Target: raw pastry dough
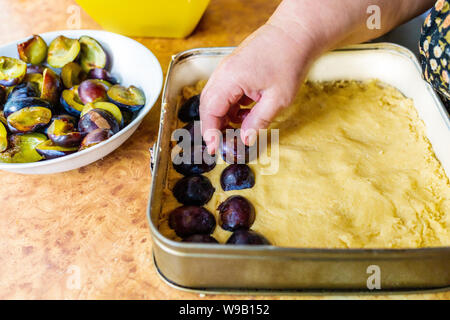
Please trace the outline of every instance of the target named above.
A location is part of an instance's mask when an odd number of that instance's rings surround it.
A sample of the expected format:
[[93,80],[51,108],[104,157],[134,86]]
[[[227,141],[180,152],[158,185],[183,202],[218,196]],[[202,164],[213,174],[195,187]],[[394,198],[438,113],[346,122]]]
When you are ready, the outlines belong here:
[[[426,136],[424,124],[419,118],[411,100],[405,97],[396,89],[374,80],[367,82],[306,83],[301,89],[293,105],[277,118],[271,127],[280,129],[280,153],[279,172],[274,175],[261,175],[261,166],[257,164],[250,165],[256,174],[256,187],[248,190],[225,192],[220,188],[219,177],[226,164],[220,162],[214,170],[204,175],[210,178],[216,190],[212,199],[205,207],[217,216],[217,206],[230,195],[239,194],[245,196],[254,204],[256,211],[256,220],[252,228],[266,236],[274,245],[290,247],[323,248],[412,248],[450,245],[450,183]],[[167,214],[178,205],[170,190],[181,177],[171,166],[160,223],[160,231],[169,238],[177,239],[173,231],[167,226]],[[213,236],[223,244],[231,234],[217,227]],[[200,91],[203,84],[184,89],[185,98]]]

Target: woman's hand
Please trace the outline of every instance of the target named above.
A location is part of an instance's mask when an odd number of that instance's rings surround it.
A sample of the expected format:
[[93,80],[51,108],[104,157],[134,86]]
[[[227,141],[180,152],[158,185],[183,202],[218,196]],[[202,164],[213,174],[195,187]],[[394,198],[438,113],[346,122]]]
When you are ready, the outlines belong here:
[[284,31],[275,25],[265,24],[248,38],[229,56],[222,62],[213,74],[203,91],[201,98],[200,111],[203,132],[210,154],[218,148],[215,131],[205,134],[208,130],[221,129],[228,121],[228,115],[236,110],[237,105],[247,105],[254,101],[255,105],[242,124],[241,137],[244,142],[249,145],[253,144],[256,138],[254,134],[259,129],[267,128],[278,112],[290,104],[298,89],[300,83],[303,79],[308,65],[312,60],[313,49],[311,39],[305,34],[304,40],[294,40]]
[[[312,62],[325,51],[341,45],[365,41],[380,36],[402,22],[422,12],[433,4],[433,0],[339,0],[284,0],[269,21],[246,39],[231,55],[225,58],[210,78],[201,96],[200,107],[200,116],[202,123],[202,134],[207,145],[209,153],[213,154],[219,146],[218,131],[227,125],[229,116],[233,114],[240,105],[247,105],[254,101],[255,105],[242,123],[241,138],[248,145],[252,145],[256,139],[256,134],[259,129],[267,128],[272,120],[280,111],[291,103]],[[381,28],[372,30],[367,28],[367,8],[371,5],[378,5],[381,13]]]

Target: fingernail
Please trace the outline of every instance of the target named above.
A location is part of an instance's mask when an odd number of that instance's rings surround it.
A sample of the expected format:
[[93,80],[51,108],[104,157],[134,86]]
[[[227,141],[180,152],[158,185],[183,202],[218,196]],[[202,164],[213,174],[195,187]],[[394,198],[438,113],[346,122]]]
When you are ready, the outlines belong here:
[[254,130],[250,129],[251,130],[247,130],[245,134],[245,141],[244,141],[247,146],[253,146],[255,144],[257,137],[256,132]]
[[215,153],[215,146],[211,143],[207,145],[207,148],[209,155],[214,155]]

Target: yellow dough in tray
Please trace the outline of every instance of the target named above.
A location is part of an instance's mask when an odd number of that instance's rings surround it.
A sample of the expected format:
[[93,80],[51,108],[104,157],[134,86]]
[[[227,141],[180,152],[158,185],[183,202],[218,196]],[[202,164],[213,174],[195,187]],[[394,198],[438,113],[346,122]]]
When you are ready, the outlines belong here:
[[[222,161],[210,172],[206,174],[216,189],[213,198],[205,207],[218,218],[217,206],[230,195],[242,195],[252,202],[256,210],[256,220],[252,229],[261,233],[277,246],[310,248],[413,248],[450,245],[450,183],[426,136],[424,123],[420,120],[412,101],[404,96],[397,90],[378,81],[374,80],[367,82],[348,81],[324,83],[307,82],[301,89],[292,106],[284,111],[272,124],[271,129],[279,129],[279,168],[277,173],[272,175],[262,175],[263,166],[257,163],[250,165],[256,176],[256,185],[252,189],[224,192],[220,185],[220,174],[226,166]],[[169,212],[180,205],[174,198],[170,190],[181,177],[170,165],[168,183],[165,190],[164,206],[160,217],[160,231],[169,238],[180,240],[169,227],[167,220]],[[231,234],[217,226],[213,236],[223,244]],[[202,85],[184,88],[184,96],[199,93]]]

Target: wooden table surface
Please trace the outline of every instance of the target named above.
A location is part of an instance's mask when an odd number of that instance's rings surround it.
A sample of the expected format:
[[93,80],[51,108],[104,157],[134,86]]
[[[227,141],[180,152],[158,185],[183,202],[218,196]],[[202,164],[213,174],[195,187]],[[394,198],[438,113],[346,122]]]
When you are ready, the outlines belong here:
[[[246,297],[203,295],[182,292],[169,287],[159,279],[152,261],[152,243],[146,219],[146,210],[151,180],[149,168],[149,147],[156,141],[160,108],[159,101],[137,131],[123,146],[105,158],[89,166],[71,172],[47,176],[27,176],[0,172],[0,299],[232,299]],[[137,40],[152,50],[166,72],[172,54],[195,47],[236,45],[267,19],[279,1],[255,0],[212,0],[206,13],[193,35],[186,39],[166,39],[138,38]],[[0,0],[0,20],[2,24],[0,35],[0,45],[36,33],[73,28],[70,13],[76,3],[72,0]],[[450,292],[425,295],[393,296],[386,298],[429,298],[450,299]],[[81,29],[101,29],[87,14],[81,12]]]

